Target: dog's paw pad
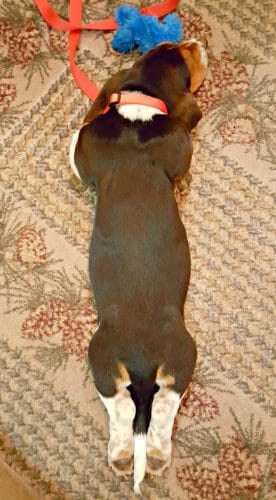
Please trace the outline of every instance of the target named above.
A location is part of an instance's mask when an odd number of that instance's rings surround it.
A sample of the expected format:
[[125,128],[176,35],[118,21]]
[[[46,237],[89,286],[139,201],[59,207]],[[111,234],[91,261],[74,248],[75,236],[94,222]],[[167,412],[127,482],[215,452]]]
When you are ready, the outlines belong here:
[[133,461],[132,457],[127,457],[125,458],[121,458],[110,462],[110,465],[116,474],[120,476],[130,475],[132,473],[133,469]]
[[152,456],[148,456],[147,459],[147,470],[150,474],[159,475],[164,471],[164,469],[168,467],[169,465],[169,460],[165,460],[157,457]]

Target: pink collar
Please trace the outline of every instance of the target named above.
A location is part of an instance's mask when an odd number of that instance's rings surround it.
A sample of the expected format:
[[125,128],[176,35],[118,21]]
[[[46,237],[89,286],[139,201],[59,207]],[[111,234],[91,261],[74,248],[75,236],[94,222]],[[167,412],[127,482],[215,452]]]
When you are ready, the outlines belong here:
[[166,104],[160,99],[136,92],[124,92],[122,93],[114,93],[110,95],[109,101],[109,105],[103,110],[103,114],[107,113],[111,107],[115,105],[119,106],[132,104],[141,105],[152,107],[157,109],[163,113],[168,115],[168,110]]

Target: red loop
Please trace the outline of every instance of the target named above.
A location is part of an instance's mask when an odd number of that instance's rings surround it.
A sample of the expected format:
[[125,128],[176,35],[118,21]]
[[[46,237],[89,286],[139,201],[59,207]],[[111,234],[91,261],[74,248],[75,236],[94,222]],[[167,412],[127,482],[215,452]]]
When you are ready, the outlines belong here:
[[[78,68],[74,60],[82,29],[89,30],[114,30],[118,28],[116,21],[112,18],[93,22],[89,24],[82,25],[82,0],[70,0],[69,9],[69,21],[66,21],[57,15],[53,8],[49,4],[47,0],[34,0],[42,16],[49,25],[58,30],[69,32],[69,58],[72,73],[77,84],[80,88],[90,99],[94,101],[99,93],[99,91],[94,83],[90,81],[83,71]],[[166,0],[156,5],[147,7],[140,9],[141,13],[151,15],[158,17],[162,17],[173,11],[177,6],[180,0]]]

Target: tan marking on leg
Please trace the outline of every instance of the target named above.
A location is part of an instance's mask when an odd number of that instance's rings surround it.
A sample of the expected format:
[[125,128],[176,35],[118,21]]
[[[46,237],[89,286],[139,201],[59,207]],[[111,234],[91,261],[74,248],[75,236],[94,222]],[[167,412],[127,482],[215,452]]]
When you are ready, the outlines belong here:
[[163,365],[158,368],[156,378],[156,383],[161,386],[173,386],[175,383],[175,377],[174,377],[171,375],[164,375],[163,372]]
[[126,387],[131,383],[129,375],[127,370],[123,364],[119,363],[118,364],[118,369],[120,373],[120,376],[116,378],[116,384],[117,390],[119,390],[124,387]]

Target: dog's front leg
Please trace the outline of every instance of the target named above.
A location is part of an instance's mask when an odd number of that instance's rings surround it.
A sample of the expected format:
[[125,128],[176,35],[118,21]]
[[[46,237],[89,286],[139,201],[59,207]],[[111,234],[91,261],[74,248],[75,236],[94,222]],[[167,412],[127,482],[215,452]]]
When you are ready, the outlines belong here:
[[134,447],[133,434],[133,421],[136,409],[133,401],[128,390],[126,388],[122,388],[112,397],[103,397],[99,392],[99,395],[109,414],[109,421],[110,437],[108,447],[108,462],[117,475],[126,475],[131,474],[133,467],[133,451]]

